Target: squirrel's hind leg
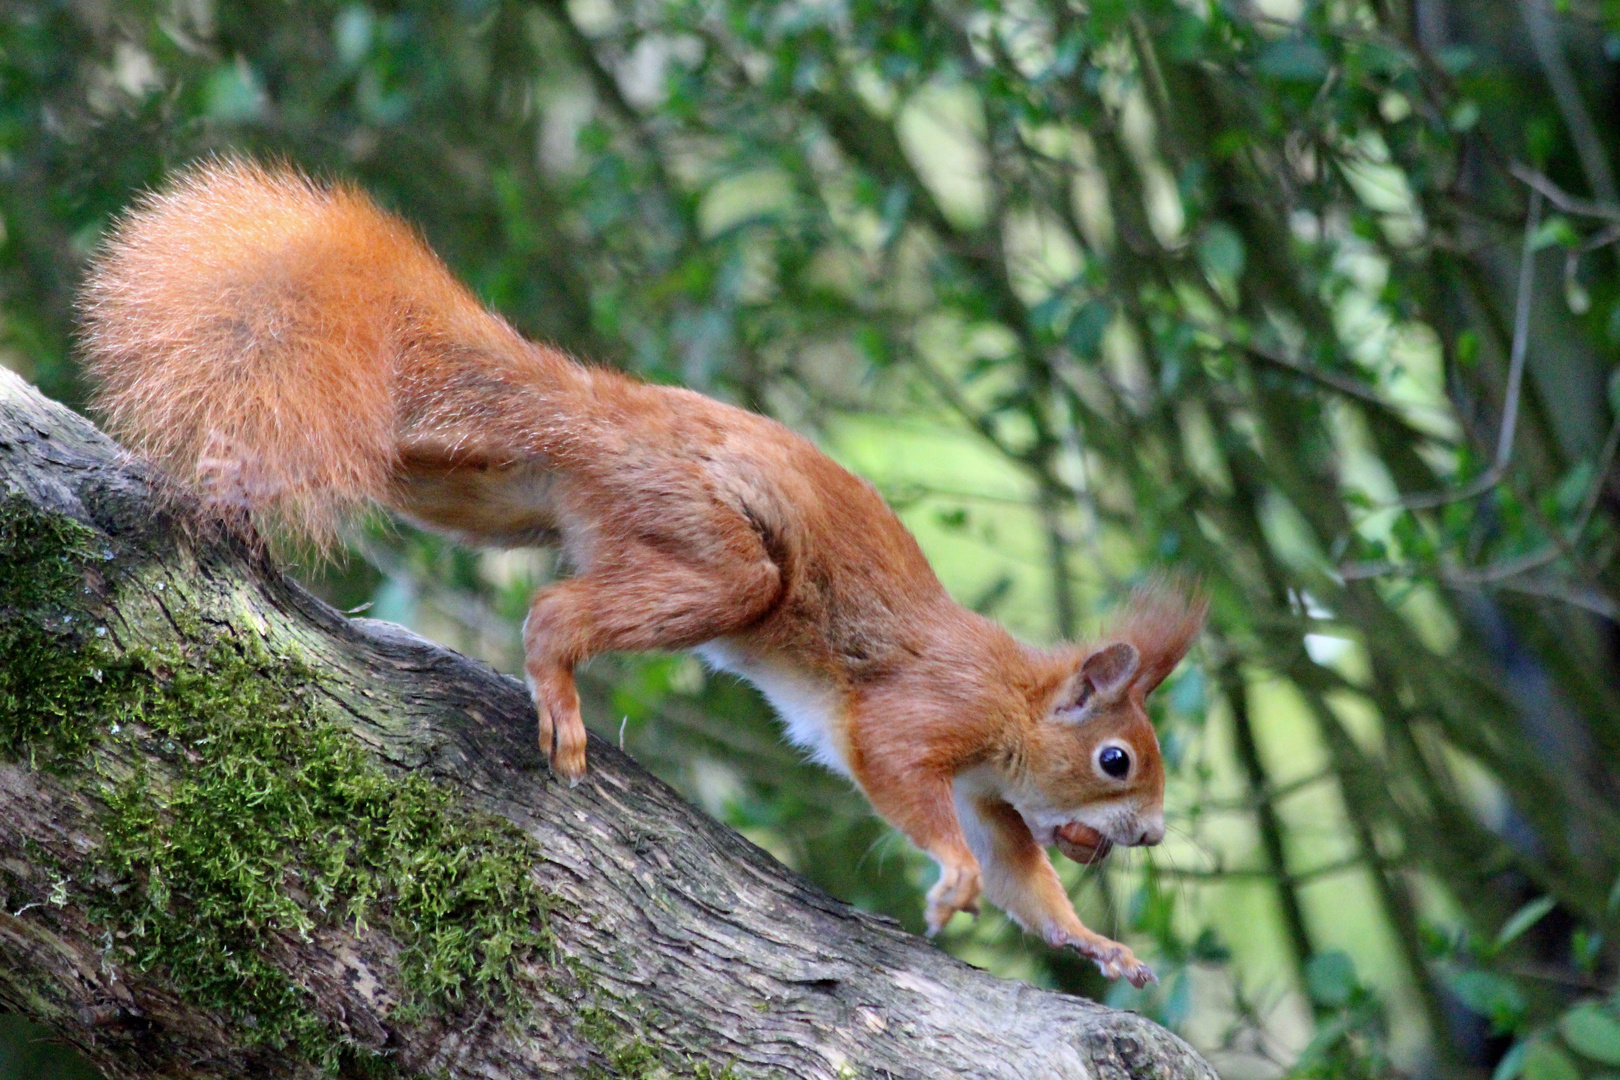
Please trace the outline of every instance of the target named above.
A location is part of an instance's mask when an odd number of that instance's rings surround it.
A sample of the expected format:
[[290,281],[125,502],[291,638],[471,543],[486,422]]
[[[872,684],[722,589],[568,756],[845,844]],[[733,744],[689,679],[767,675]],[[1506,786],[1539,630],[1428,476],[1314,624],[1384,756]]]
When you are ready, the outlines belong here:
[[781,574],[760,548],[757,556],[717,564],[683,558],[662,547],[629,542],[610,552],[597,552],[588,571],[543,590],[534,600],[524,627],[525,671],[537,707],[541,747],[557,773],[576,785],[586,772],[586,739],[573,672],[576,665],[601,652],[689,648],[743,629],[758,620],[778,600]]

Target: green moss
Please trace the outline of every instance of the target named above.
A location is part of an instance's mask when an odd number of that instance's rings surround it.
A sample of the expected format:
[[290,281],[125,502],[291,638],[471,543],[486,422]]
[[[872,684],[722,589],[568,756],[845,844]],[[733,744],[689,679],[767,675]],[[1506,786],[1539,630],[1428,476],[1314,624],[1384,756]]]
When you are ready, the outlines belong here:
[[618,1020],[612,1013],[596,1004],[577,1010],[575,1018],[575,1029],[599,1051],[608,1062],[611,1069],[610,1076],[627,1080],[651,1080],[655,1077],[669,1075],[663,1068],[663,1055],[654,1047],[633,1035],[627,1036]]
[[113,958],[142,970],[161,969],[192,1002],[229,1020],[245,1044],[294,1049],[330,1072],[376,1057],[346,1040],[337,1024],[313,1011],[311,994],[287,967],[284,941],[333,929],[358,934],[375,925],[400,944],[397,1020],[409,1022],[437,1009],[522,1007],[515,962],[546,946],[549,899],[529,877],[535,853],[511,825],[456,807],[453,796],[419,776],[393,776],[376,765],[348,732],[324,718],[316,703],[317,672],[276,653],[253,635],[182,641],[161,650],[113,651],[91,617],[97,555],[94,532],[36,511],[15,497],[0,504],[0,647],[25,662],[0,666],[0,754],[73,770],[90,765],[92,749],[111,740],[134,740],[162,763],[105,784],[104,842],[79,880],[92,917],[117,943]]
[[0,656],[6,659],[0,666],[0,757],[15,759],[25,756],[36,766],[53,767],[78,758],[95,742],[96,730],[89,722],[77,689],[87,683],[110,678],[98,650],[76,647],[81,635],[96,629],[85,624],[83,596],[88,565],[101,560],[92,530],[64,517],[40,514],[23,496],[11,492],[0,503]]
[[[719,1069],[707,1062],[692,1060],[690,1056],[648,1043],[633,1030],[627,1028],[620,1015],[602,1006],[604,995],[621,1008],[632,1007],[626,1002],[595,988],[591,1004],[578,1008],[575,1013],[575,1029],[601,1053],[608,1066],[607,1070],[594,1066],[586,1074],[593,1080],[675,1080],[687,1077],[697,1080],[743,1080],[730,1063]],[[644,1029],[657,1027],[656,1021],[649,1021],[641,1025]]]
[[87,562],[96,558],[96,532],[65,516],[41,513],[23,494],[10,491],[0,503],[0,608],[27,610],[57,608],[73,602]]
[[315,675],[298,664],[271,656],[254,642],[219,642],[164,677],[140,709],[141,733],[184,765],[163,787],[142,772],[116,786],[110,797],[101,869],[142,887],[119,894],[96,917],[123,925],[136,963],[145,969],[160,964],[204,1007],[224,1011],[250,1024],[251,1040],[331,1053],[322,1036],[325,1022],[307,1012],[307,993],[276,964],[276,935],[308,936],[323,924],[362,929],[375,923],[403,946],[399,959],[405,994],[397,1019],[414,1019],[430,1008],[516,1000],[512,961],[546,944],[542,927],[549,903],[528,876],[534,858],[525,840],[503,823],[475,819],[453,807],[450,795],[418,776],[390,777],[370,762],[351,735],[318,718],[309,701]]

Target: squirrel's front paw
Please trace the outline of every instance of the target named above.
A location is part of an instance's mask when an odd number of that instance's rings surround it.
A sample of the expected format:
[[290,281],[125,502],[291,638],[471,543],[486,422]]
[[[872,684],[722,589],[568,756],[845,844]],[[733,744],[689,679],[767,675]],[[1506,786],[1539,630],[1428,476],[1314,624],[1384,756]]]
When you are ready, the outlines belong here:
[[942,865],[940,878],[927,894],[926,916],[929,936],[936,935],[956,912],[964,910],[976,915],[979,911],[978,902],[981,887],[979,866],[971,863]]
[[1124,978],[1139,989],[1159,980],[1150,967],[1139,960],[1127,946],[1087,930],[1082,936],[1060,931],[1048,939],[1053,945],[1072,945],[1079,953],[1095,961],[1106,978],[1113,979]]
[[1158,978],[1149,966],[1137,959],[1129,949],[1119,945],[1116,950],[1111,951],[1108,959],[1097,959],[1098,964],[1105,977],[1113,979],[1123,977],[1133,986],[1140,989],[1151,983],[1158,983]]

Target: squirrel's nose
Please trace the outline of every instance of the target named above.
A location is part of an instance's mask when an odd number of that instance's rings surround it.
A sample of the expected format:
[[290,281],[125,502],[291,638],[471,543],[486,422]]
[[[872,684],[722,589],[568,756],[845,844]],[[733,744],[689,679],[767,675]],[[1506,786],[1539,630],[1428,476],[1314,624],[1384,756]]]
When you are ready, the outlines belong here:
[[1152,818],[1144,818],[1139,821],[1140,832],[1135,843],[1141,846],[1156,846],[1163,841],[1165,834],[1164,818],[1160,815]]

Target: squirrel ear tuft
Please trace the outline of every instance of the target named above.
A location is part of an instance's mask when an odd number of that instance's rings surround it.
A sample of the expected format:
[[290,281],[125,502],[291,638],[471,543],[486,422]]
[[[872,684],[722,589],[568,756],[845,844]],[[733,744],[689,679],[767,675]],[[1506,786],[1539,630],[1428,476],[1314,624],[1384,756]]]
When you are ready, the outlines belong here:
[[1172,578],[1160,578],[1138,589],[1127,603],[1110,636],[1134,644],[1141,655],[1141,666],[1135,680],[1145,696],[1165,679],[1185,655],[1202,630],[1209,604],[1207,595],[1193,583]]
[[1128,642],[1115,642],[1092,652],[1081,664],[1060,695],[1056,711],[1061,714],[1071,714],[1084,707],[1095,694],[1112,695],[1129,685],[1139,668],[1141,658],[1138,649]]

